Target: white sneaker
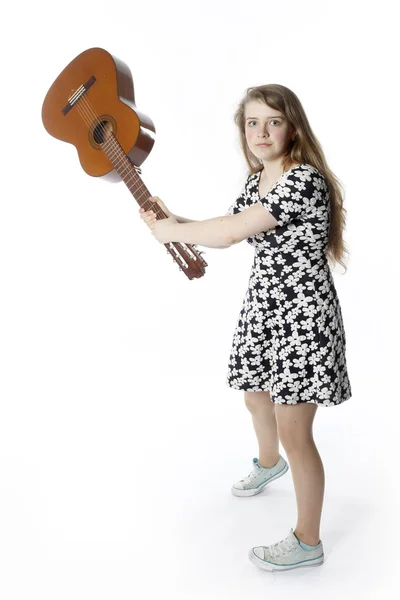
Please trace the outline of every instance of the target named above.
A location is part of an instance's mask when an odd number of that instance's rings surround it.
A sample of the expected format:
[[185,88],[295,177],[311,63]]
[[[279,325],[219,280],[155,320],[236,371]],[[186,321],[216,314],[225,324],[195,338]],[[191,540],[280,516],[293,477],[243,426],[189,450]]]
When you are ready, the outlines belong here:
[[278,462],[270,468],[261,467],[258,463],[258,458],[253,458],[253,469],[247,477],[234,484],[231,489],[233,495],[238,496],[252,496],[260,493],[267,484],[283,475],[288,471],[289,467],[284,458],[281,455]]
[[303,548],[292,527],[288,536],[279,542],[266,546],[260,546],[254,547],[249,551],[248,556],[253,563],[263,569],[268,571],[287,570],[302,567],[323,565],[324,559],[324,553],[321,539],[318,544],[307,549]]

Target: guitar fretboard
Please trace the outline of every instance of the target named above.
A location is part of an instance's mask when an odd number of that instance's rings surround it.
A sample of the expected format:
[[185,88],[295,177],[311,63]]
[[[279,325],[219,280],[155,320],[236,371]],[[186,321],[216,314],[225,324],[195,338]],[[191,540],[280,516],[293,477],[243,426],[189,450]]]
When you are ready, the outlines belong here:
[[[149,208],[145,206],[151,195],[149,191],[138,173],[139,168],[135,166],[124,152],[120,144],[112,132],[102,146],[104,151],[120,176],[141,207]],[[166,216],[161,209],[157,206],[157,215],[161,214]]]

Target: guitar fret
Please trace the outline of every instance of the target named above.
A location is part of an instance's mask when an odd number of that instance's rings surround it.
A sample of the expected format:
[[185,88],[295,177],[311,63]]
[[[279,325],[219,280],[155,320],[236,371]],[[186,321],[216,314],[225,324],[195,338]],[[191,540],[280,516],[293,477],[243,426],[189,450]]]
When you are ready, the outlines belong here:
[[135,168],[123,151],[123,150],[115,136],[111,135],[108,141],[106,141],[103,145],[105,152],[123,181],[127,186],[129,190],[142,207],[142,200],[147,199],[151,196],[149,192],[139,176]]

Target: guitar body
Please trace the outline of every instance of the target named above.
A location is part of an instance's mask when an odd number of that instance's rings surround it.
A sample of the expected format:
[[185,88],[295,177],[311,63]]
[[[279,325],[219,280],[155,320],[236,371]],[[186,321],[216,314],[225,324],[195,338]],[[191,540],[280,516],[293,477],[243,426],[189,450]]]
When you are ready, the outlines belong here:
[[[102,149],[104,131],[113,132],[124,152],[135,166],[139,167],[145,160],[151,151],[155,138],[155,127],[153,121],[145,114],[136,110],[132,75],[128,66],[105,50],[100,48],[92,48],[83,52],[67,65],[54,82],[46,95],[42,109],[42,120],[45,128],[53,137],[72,144],[76,147],[83,170],[89,175],[115,182],[121,181],[121,177]],[[79,101],[74,104],[79,89],[81,93]],[[86,84],[88,89],[82,89],[82,84]]]

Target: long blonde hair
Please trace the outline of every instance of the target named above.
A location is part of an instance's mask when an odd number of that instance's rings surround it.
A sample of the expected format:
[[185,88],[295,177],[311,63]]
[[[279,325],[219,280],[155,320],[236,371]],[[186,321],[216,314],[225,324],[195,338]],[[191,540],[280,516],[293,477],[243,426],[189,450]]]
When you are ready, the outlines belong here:
[[293,91],[283,85],[275,84],[270,84],[248,88],[235,113],[234,120],[239,129],[240,135],[240,144],[251,173],[257,172],[263,168],[263,164],[249,149],[245,135],[245,105],[252,100],[261,100],[273,109],[281,111],[297,134],[290,142],[284,155],[283,166],[284,173],[294,165],[307,163],[314,167],[325,177],[329,191],[331,211],[331,219],[328,239],[327,258],[333,266],[337,261],[347,271],[343,258],[344,254],[349,254],[343,238],[347,212],[343,205],[344,194],[342,185],[328,166],[321,145],[312,130],[300,101]]

